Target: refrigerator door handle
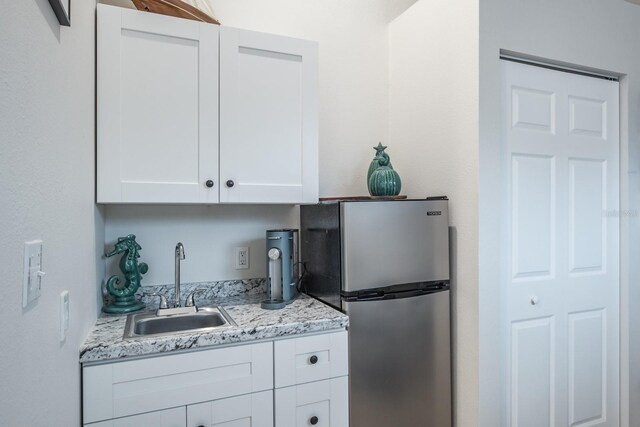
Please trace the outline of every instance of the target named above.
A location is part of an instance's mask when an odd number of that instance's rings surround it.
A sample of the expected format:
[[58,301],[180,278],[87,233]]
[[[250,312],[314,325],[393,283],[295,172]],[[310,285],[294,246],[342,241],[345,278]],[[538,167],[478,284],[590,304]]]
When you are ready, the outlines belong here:
[[421,282],[397,284],[382,287],[348,292],[343,290],[341,293],[343,300],[348,301],[365,300],[388,299],[394,299],[422,295],[449,290],[450,286],[448,281],[439,281],[435,282]]

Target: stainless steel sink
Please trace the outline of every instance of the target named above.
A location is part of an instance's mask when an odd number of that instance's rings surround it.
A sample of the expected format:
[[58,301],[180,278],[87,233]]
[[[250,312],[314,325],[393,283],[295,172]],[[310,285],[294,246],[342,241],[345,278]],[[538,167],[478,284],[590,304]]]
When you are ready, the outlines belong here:
[[149,336],[163,335],[187,331],[194,332],[205,332],[227,328],[237,325],[221,307],[199,307],[196,311],[184,313],[170,314],[162,314],[162,310],[158,313],[148,313],[130,314],[127,319],[124,336],[125,339]]

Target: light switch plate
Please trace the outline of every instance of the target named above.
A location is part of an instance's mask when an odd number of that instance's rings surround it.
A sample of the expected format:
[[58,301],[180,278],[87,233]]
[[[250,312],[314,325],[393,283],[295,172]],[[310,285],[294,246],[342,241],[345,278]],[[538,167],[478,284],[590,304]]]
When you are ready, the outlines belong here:
[[60,297],[60,340],[61,342],[65,340],[67,335],[67,332],[69,328],[69,292],[65,290],[65,291],[61,292]]
[[42,270],[43,242],[40,240],[25,242],[24,255],[24,262],[23,269],[24,273],[23,278],[23,299],[22,304],[23,308],[36,299],[41,295],[42,280],[45,274]]

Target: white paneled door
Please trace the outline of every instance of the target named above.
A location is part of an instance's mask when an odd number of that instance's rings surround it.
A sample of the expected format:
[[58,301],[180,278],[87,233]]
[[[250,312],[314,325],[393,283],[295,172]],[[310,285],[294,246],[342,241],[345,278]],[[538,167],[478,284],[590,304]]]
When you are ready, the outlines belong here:
[[507,424],[514,427],[573,426],[618,426],[619,422],[619,180],[618,82],[610,81],[507,61],[503,61],[503,103],[505,145],[506,209],[508,220],[504,242],[507,259],[502,290],[505,303],[504,343],[506,366],[505,378]]

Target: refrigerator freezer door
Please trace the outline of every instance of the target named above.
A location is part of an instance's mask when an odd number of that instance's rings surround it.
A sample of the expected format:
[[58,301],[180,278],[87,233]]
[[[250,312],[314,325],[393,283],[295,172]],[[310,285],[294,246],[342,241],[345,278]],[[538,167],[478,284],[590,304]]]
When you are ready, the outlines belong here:
[[391,426],[414,427],[451,427],[451,378],[450,353],[449,290],[417,297],[378,301],[360,301],[343,303],[350,318],[349,334],[350,372],[350,427],[387,427]]
[[448,205],[446,201],[415,200],[394,202],[341,202],[342,276],[342,291],[349,292],[398,284],[418,282],[445,281],[449,279],[449,256]]

